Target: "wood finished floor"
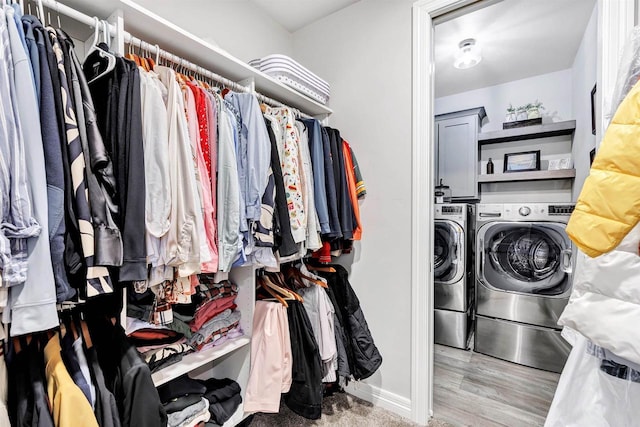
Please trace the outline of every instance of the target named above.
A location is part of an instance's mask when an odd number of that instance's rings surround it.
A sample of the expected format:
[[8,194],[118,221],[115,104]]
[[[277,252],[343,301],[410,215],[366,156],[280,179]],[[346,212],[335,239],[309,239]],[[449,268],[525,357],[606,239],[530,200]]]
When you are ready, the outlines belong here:
[[511,363],[470,351],[465,351],[436,344],[434,363],[434,418],[457,426],[490,427],[499,426],[514,427],[543,425],[559,379],[560,375]]

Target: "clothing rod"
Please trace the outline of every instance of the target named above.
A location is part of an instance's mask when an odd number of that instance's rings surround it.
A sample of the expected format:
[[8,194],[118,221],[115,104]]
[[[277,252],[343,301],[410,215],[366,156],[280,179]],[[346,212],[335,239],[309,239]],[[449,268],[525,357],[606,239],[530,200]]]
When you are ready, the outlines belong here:
[[[228,87],[243,92],[249,92],[249,89],[229,79],[208,70],[169,52],[162,49],[157,45],[153,45],[138,38],[125,31],[124,34],[125,42],[131,44],[136,45],[146,50],[153,51],[173,63],[178,64],[206,77],[219,82]],[[87,15],[55,0],[33,0],[37,5],[39,1],[45,7],[59,14],[62,14],[86,25],[91,28],[95,27],[95,17]],[[254,91],[255,96],[261,101],[272,106],[289,108],[295,112],[299,117],[313,118],[309,115],[304,113],[298,109],[288,106],[281,102]],[[116,29],[114,25],[109,24],[109,31],[111,36],[116,37]]]
[[[249,93],[250,91],[247,87],[243,86],[238,83],[195,64],[161,48],[157,45],[151,44],[136,37],[125,31],[124,38],[126,43],[136,46],[143,50],[156,54],[179,66],[186,68],[202,76],[219,82],[228,87],[241,92]],[[281,102],[268,97],[254,90],[253,94],[261,101],[272,106],[290,108],[297,116],[308,118],[313,117],[302,112],[298,109],[288,106]]]
[[[52,11],[54,11],[59,14],[62,14],[66,16],[84,24],[91,28],[95,28],[95,17],[87,15],[61,3],[54,0],[33,0],[36,4],[40,1],[44,7],[46,7]],[[116,37],[116,30],[115,25],[109,24],[109,31],[111,36]],[[100,24],[101,29],[103,24]]]

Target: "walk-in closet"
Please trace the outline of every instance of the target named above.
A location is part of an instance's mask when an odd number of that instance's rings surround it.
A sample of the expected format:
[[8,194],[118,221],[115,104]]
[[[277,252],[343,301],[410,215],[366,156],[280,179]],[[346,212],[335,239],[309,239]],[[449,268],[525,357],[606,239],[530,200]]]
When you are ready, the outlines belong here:
[[638,281],[640,248],[637,140],[640,136],[640,0],[101,0],[1,0],[0,19],[0,427],[412,426],[635,426],[640,366]]

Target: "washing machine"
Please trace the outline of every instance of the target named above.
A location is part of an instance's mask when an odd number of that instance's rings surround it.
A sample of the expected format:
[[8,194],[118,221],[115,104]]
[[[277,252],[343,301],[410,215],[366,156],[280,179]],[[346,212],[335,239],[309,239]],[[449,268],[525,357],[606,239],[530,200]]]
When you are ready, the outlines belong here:
[[469,347],[469,336],[472,329],[472,314],[474,285],[473,280],[474,264],[473,252],[474,248],[473,241],[474,205],[458,203],[454,204],[435,204],[434,245],[434,290],[435,304],[434,325],[435,343],[466,349]]
[[476,316],[474,350],[478,352],[524,365],[560,373],[571,349],[561,336],[557,322],[568,301],[572,286],[573,246],[565,231],[566,224],[574,208],[572,204],[524,203],[520,204],[481,204],[477,205],[476,262]]

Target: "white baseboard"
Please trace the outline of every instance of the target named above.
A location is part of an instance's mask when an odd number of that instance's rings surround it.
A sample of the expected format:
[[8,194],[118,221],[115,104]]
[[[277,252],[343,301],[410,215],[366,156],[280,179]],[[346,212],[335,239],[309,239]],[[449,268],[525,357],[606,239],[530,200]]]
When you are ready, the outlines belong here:
[[376,386],[360,382],[352,382],[345,388],[346,392],[371,403],[377,406],[390,411],[407,419],[411,419],[412,415],[411,404],[411,400],[407,398],[380,388]]

